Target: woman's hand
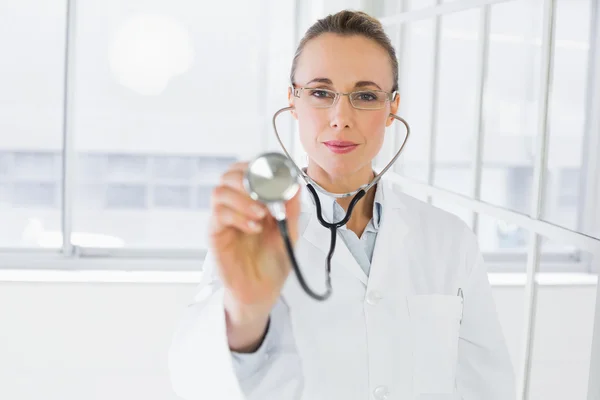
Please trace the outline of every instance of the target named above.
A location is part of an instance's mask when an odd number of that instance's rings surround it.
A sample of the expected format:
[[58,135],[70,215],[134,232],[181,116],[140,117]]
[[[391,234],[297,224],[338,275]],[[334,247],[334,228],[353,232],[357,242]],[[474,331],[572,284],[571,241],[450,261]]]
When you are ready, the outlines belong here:
[[[235,163],[222,175],[220,183],[213,191],[211,201],[210,245],[221,278],[225,288],[225,308],[230,348],[240,351],[252,351],[260,342],[265,332],[270,313],[280,295],[283,286],[291,269],[291,264],[276,222],[263,204],[250,198],[243,185],[243,177],[249,163]],[[287,220],[292,243],[296,243],[300,208],[300,192],[286,204]]]

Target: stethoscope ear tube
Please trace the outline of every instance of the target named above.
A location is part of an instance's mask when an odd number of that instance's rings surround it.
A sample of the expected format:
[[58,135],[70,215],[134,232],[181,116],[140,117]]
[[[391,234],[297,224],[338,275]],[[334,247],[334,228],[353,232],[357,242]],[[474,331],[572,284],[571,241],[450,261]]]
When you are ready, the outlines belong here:
[[[378,173],[370,183],[360,188],[353,192],[340,194],[332,193],[327,192],[315,182],[294,162],[292,157],[288,152],[279,135],[276,124],[277,117],[283,112],[293,110],[294,106],[283,108],[277,111],[274,115],[272,119],[273,128],[277,139],[283,151],[300,177],[305,181],[310,192],[314,199],[317,213],[317,217],[321,225],[329,229],[331,233],[330,246],[329,252],[327,256],[325,273],[326,275],[326,290],[324,294],[315,293],[308,285],[298,265],[289,233],[288,225],[285,216],[285,209],[282,205],[278,205],[277,212],[270,210],[275,217],[293,269],[301,287],[310,297],[318,301],[323,301],[330,297],[332,291],[330,271],[331,273],[331,263],[336,244],[337,234],[337,229],[347,223],[355,206],[361,198],[363,198],[370,189],[376,185],[386,171],[391,167],[401,154],[410,134],[410,128],[407,122],[402,118],[391,113],[390,116],[404,124],[406,128],[406,136],[401,146],[390,162],[386,165],[384,169]],[[316,189],[331,197],[338,198],[354,196],[349,206],[345,217],[341,221],[332,223],[325,221],[322,215],[321,204]]]

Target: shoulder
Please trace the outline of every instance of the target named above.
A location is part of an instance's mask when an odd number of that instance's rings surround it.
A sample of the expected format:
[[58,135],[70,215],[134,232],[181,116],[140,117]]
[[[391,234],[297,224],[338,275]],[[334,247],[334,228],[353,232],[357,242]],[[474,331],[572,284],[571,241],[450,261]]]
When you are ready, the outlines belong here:
[[477,238],[466,222],[454,214],[395,189],[391,206],[392,213],[386,216],[386,223],[392,223],[392,233],[401,232],[399,226],[404,226],[407,233],[404,239],[407,251],[411,252],[416,269],[426,269],[430,268],[436,271],[435,275],[461,277],[468,275],[475,264],[479,261],[480,253]]

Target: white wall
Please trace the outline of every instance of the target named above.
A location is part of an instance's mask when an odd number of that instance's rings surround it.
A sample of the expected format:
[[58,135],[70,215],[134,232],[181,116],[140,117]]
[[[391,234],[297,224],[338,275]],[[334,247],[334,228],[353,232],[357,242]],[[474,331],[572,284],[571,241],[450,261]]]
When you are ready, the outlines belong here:
[[[172,331],[180,313],[192,296],[196,284],[74,283],[5,283],[0,283],[0,399],[21,400],[91,400],[95,399],[118,400],[176,400],[171,390],[167,372],[167,351]],[[535,358],[532,387],[534,394],[531,398],[547,400],[584,399],[586,391],[596,286],[544,286],[539,294],[538,333],[534,353]],[[518,360],[523,324],[523,288],[512,286],[494,287],[494,294],[512,356]]]

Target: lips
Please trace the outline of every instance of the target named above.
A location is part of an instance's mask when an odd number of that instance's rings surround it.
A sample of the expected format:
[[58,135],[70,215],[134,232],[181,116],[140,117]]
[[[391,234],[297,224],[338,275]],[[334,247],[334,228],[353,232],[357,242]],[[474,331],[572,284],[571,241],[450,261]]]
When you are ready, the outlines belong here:
[[342,141],[335,140],[324,142],[324,144],[328,149],[334,153],[338,154],[342,154],[350,152],[354,150],[358,145],[358,144],[352,142],[346,141]]
[[334,140],[325,142],[323,143],[329,146],[342,147],[356,146],[357,144],[353,142],[345,141]]

